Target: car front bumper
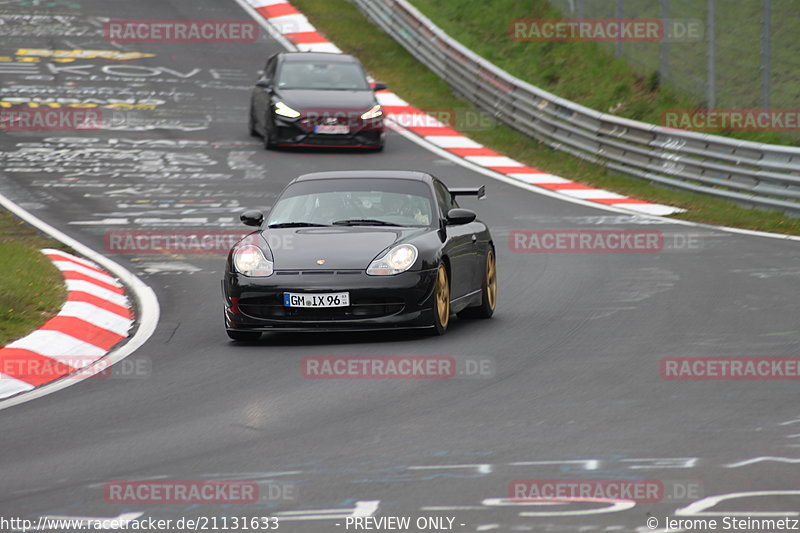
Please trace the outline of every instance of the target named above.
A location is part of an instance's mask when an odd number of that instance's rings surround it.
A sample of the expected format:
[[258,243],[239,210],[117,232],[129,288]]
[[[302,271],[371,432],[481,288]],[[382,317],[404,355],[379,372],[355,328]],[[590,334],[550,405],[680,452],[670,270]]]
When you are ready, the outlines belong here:
[[319,134],[314,132],[314,121],[308,121],[303,118],[296,120],[288,120],[276,116],[274,123],[274,127],[271,133],[271,143],[277,146],[298,147],[340,147],[363,148],[380,148],[384,143],[385,135],[382,121],[355,121],[350,124],[350,134]]
[[[237,331],[349,331],[428,328],[433,326],[433,293],[436,277],[436,269],[424,271],[407,272],[392,276],[370,276],[359,270],[329,271],[277,271],[267,278],[252,278],[236,273],[227,272],[222,284],[225,308],[225,327]],[[350,292],[350,306],[337,308],[305,308],[285,307],[283,301],[285,292],[302,293]]]

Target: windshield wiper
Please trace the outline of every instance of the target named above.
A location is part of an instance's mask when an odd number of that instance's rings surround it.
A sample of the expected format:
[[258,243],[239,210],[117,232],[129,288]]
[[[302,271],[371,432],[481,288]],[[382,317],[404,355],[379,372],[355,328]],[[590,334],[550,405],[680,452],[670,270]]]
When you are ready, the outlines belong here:
[[267,228],[281,228],[304,227],[330,227],[326,224],[322,224],[307,222],[285,222],[281,223],[270,224]]
[[360,225],[393,226],[400,226],[402,225],[375,219],[345,219],[343,220],[334,221],[331,225],[351,226]]

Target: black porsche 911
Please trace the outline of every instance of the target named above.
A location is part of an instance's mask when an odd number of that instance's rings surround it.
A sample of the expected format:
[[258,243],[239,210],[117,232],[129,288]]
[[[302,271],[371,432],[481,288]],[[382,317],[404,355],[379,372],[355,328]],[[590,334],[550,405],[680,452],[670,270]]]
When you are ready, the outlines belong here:
[[380,150],[384,147],[383,111],[373,92],[387,87],[379,81],[371,88],[361,63],[353,56],[342,54],[307,52],[280,52],[269,59],[252,94],[249,116],[250,135],[263,137],[265,148],[277,146],[324,147],[353,147]]
[[447,188],[439,179],[419,171],[335,171],[303,175],[293,180],[282,192],[266,218],[260,211],[245,211],[241,216],[242,223],[260,228],[237,243],[229,253],[223,282],[225,326],[230,339],[245,341],[257,340],[264,331],[312,331],[422,329],[440,335],[446,332],[452,315],[491,318],[497,302],[497,280],[494,242],[486,225],[476,219],[476,212],[459,207],[456,198],[463,195],[484,196],[484,188]]

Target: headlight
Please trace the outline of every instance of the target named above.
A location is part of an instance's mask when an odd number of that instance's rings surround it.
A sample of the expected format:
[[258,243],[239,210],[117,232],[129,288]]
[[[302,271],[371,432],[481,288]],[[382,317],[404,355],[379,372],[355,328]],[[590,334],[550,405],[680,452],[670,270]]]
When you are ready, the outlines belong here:
[[293,109],[284,103],[279,101],[275,104],[275,108],[274,112],[278,115],[290,118],[297,118],[301,116],[301,113]]
[[247,276],[262,277],[273,275],[273,262],[267,260],[260,249],[256,246],[252,245],[246,245],[237,249],[233,255],[233,263],[237,271]]
[[408,244],[402,244],[392,249],[382,257],[372,261],[367,270],[367,275],[394,275],[406,271],[414,265],[418,256],[418,251],[415,246]]
[[381,105],[376,105],[365,113],[361,115],[361,118],[365,120],[377,118],[383,115],[383,111]]

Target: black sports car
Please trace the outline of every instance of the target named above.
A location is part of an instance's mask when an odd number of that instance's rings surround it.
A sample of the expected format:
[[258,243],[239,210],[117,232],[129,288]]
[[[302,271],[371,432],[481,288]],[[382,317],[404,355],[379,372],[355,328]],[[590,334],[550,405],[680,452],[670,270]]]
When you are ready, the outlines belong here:
[[453,311],[461,316],[492,317],[497,299],[495,247],[487,225],[476,219],[476,212],[458,207],[456,197],[463,195],[484,196],[484,187],[449,189],[438,179],[421,171],[337,171],[300,175],[284,189],[266,219],[260,211],[247,211],[240,216],[244,224],[260,228],[237,243],[229,254],[223,283],[225,327],[233,340],[256,340],[263,331],[317,331],[422,328],[439,335],[446,332]]
[[379,81],[371,88],[361,63],[353,56],[342,54],[306,52],[280,52],[270,58],[252,94],[249,118],[250,135],[263,136],[265,147],[282,146],[336,147],[345,146],[381,150],[384,146],[383,111],[373,92],[387,87]]

